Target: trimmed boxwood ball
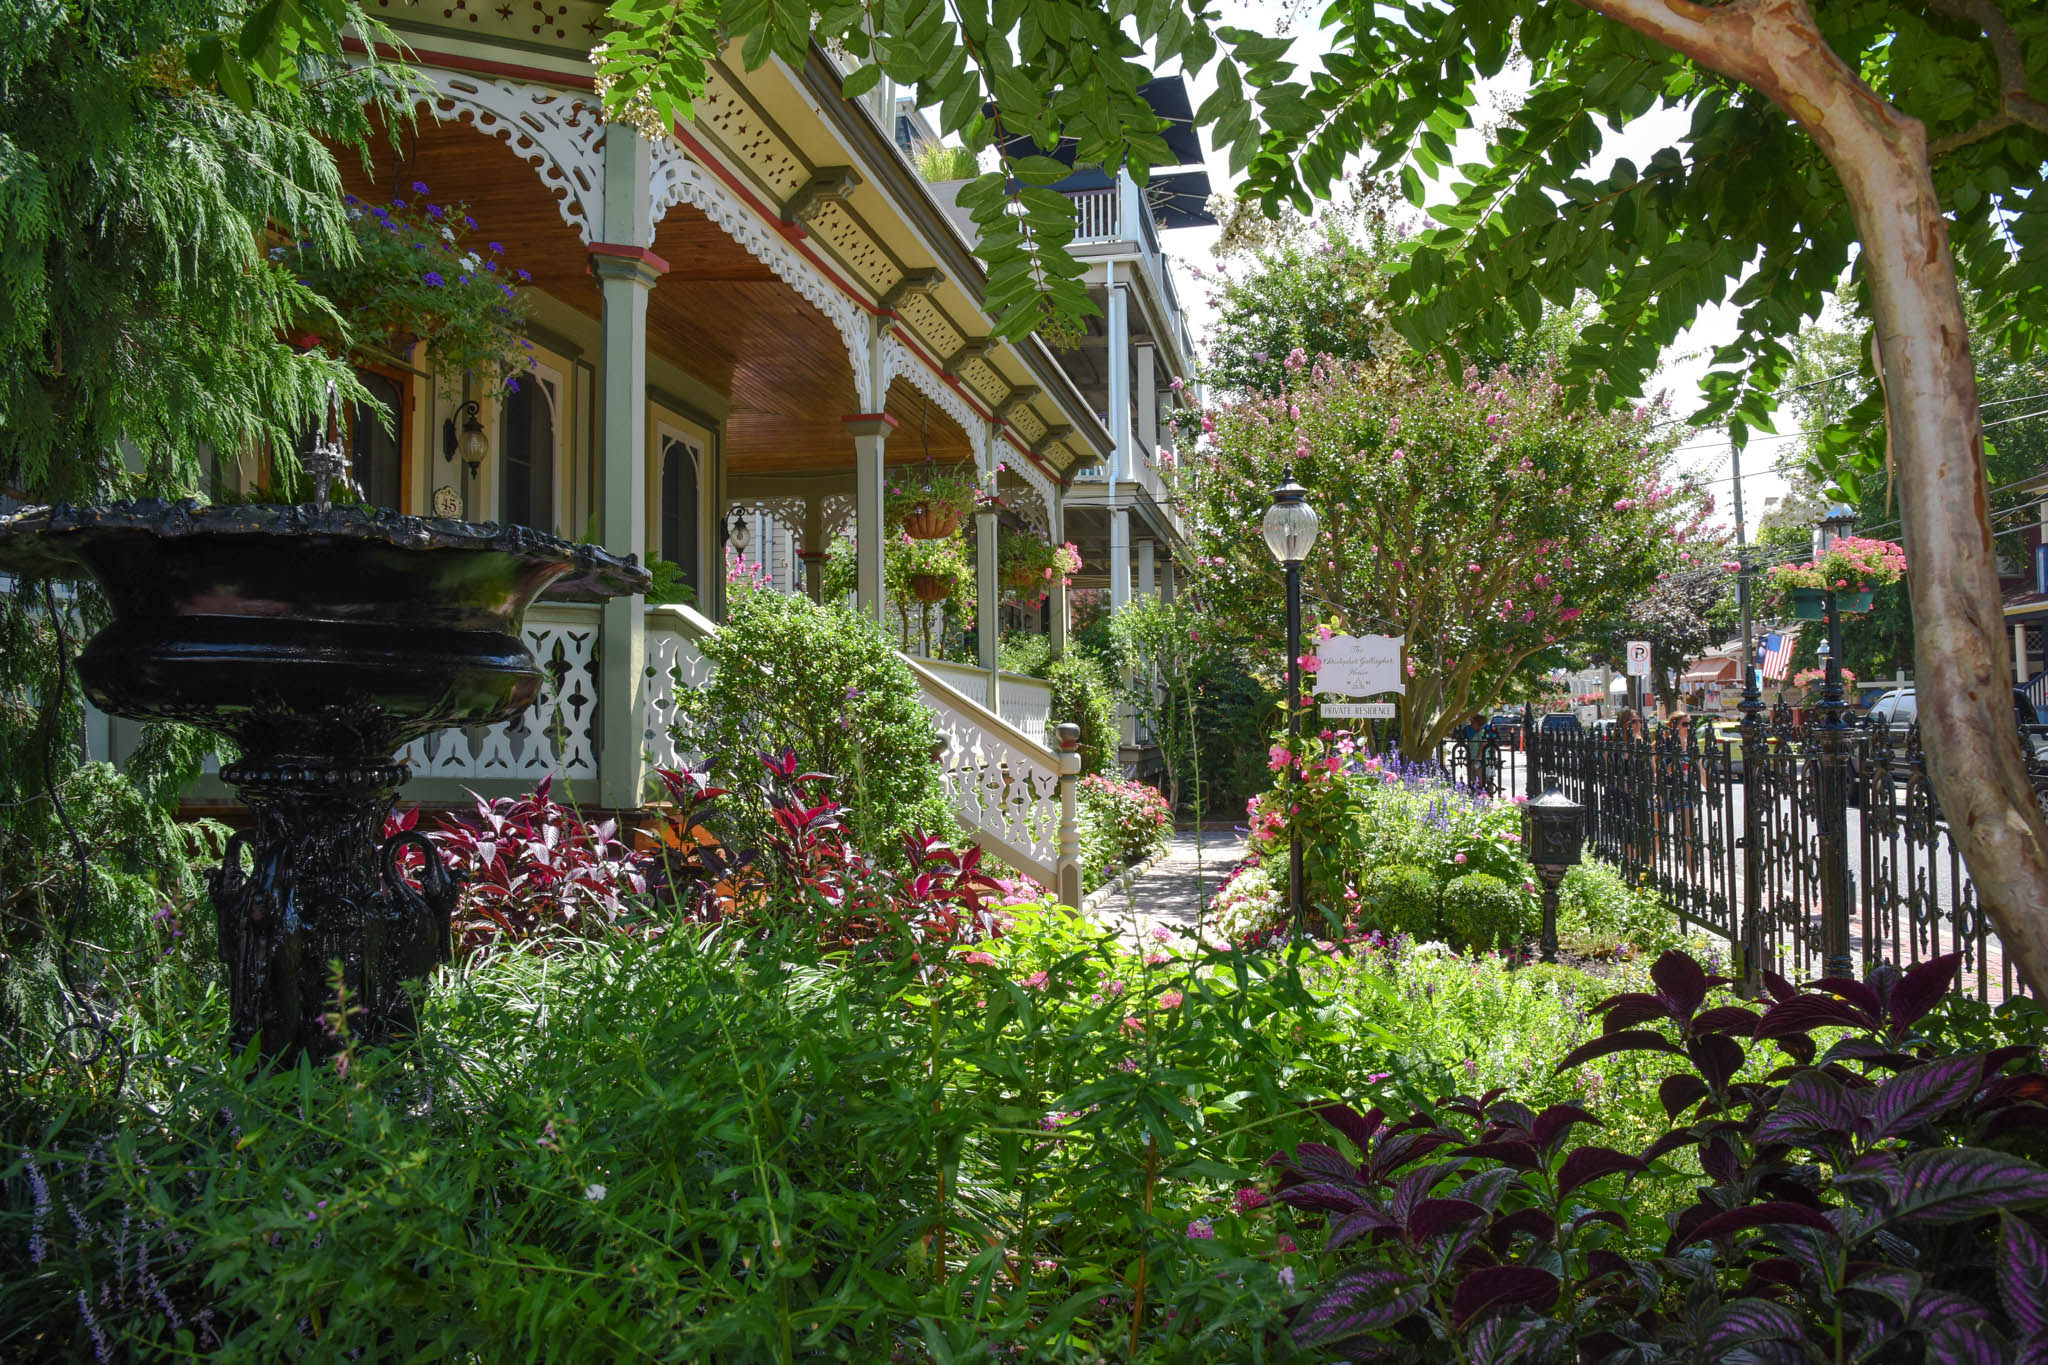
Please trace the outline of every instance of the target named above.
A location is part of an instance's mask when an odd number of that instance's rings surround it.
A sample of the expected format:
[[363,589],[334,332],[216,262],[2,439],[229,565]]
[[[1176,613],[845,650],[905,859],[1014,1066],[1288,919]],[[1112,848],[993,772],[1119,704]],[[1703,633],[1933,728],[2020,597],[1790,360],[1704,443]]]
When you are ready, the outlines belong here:
[[1432,941],[1441,936],[1440,885],[1435,875],[1425,868],[1408,863],[1375,869],[1367,876],[1360,896],[1362,925],[1420,941]]
[[1506,881],[1487,873],[1475,872],[1456,877],[1445,884],[1442,897],[1442,916],[1445,938],[1454,947],[1471,953],[1495,949],[1509,951],[1519,946],[1526,933],[1524,900]]

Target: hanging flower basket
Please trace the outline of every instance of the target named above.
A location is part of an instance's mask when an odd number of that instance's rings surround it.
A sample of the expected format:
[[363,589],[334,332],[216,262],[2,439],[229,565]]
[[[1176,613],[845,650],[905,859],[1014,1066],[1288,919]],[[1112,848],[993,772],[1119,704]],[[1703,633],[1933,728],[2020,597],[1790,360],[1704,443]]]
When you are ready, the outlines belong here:
[[1789,599],[1795,619],[1803,620],[1821,620],[1825,618],[1825,590],[1815,587],[1801,587],[1790,589]]
[[[353,345],[404,359],[423,343],[426,362],[450,394],[467,374],[488,390],[515,386],[535,362],[526,332],[528,272],[515,268],[460,202],[435,201],[424,183],[415,180],[386,203],[370,203],[348,196],[346,206],[355,252],[327,253],[311,242],[280,239],[269,247],[269,258],[294,271],[344,319]],[[302,326],[314,333],[338,330],[310,318]],[[341,338],[325,334],[320,344],[338,351]]]
[[904,516],[901,528],[905,534],[919,540],[942,540],[954,535],[959,529],[965,515],[963,511],[950,505],[920,502]]
[[1002,581],[1016,593],[1034,598],[1043,596],[1057,579],[1068,585],[1081,567],[1082,561],[1078,551],[1070,542],[1055,546],[1030,536],[1006,536],[1001,540],[999,570]]
[[952,575],[922,574],[913,574],[908,581],[913,593],[921,602],[932,603],[944,600],[952,594],[956,580]]
[[1842,591],[1838,590],[1836,594],[1837,607],[1840,612],[1850,614],[1858,614],[1867,612],[1872,608],[1873,591],[1867,587],[1860,590]]
[[975,505],[978,492],[977,482],[971,465],[939,466],[928,460],[922,468],[900,469],[891,473],[885,496],[885,518],[889,525],[916,540],[944,540],[954,535]]

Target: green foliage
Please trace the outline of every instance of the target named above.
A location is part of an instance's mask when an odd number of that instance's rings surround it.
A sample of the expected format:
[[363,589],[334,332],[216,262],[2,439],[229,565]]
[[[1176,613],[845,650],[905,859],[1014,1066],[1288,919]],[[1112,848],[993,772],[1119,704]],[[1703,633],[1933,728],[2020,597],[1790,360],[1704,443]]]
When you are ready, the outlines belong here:
[[1590,859],[1568,870],[1560,882],[1557,920],[1560,942],[1576,952],[1599,957],[1651,953],[1677,945],[1677,918],[1656,892],[1644,886],[1631,886],[1624,874],[1606,863]]
[[1441,901],[1442,884],[1432,871],[1410,863],[1378,867],[1368,873],[1360,889],[1358,923],[1362,929],[1377,929],[1418,942],[1439,941],[1442,934]]
[[1109,630],[1113,656],[1119,675],[1128,681],[1119,692],[1158,747],[1166,778],[1169,805],[1180,808],[1184,783],[1191,794],[1200,712],[1197,705],[1202,681],[1216,647],[1203,645],[1202,614],[1191,606],[1154,596],[1137,596],[1110,617]]
[[1101,665],[1082,654],[1071,652],[1051,662],[1044,675],[1050,686],[1049,725],[1055,734],[1060,724],[1073,723],[1081,728],[1079,748],[1083,772],[1113,775],[1119,771],[1121,736],[1113,690]]
[[[82,697],[72,676],[53,689],[58,663],[51,615],[11,595],[0,598],[0,810],[0,1030],[16,1058],[35,1066],[67,1026],[136,998],[135,986],[160,961],[209,962],[214,938],[211,913],[203,910],[202,868],[219,858],[227,830],[213,821],[176,821],[176,794],[196,768],[205,746],[185,727],[148,726],[126,777],[104,763],[81,760]],[[88,632],[80,613],[58,600],[69,656]]]
[[[346,332],[313,291],[263,249],[271,224],[284,224],[328,258],[347,260],[353,250],[331,146],[366,140],[373,113],[392,112],[392,98],[371,67],[344,67],[338,45],[321,54],[296,42],[260,62],[253,85],[236,65],[220,68],[227,94],[192,82],[180,68],[186,53],[210,46],[221,61],[220,8],[203,0],[121,0],[88,6],[29,0],[8,6],[0,27],[0,361],[0,479],[19,497],[79,500],[126,490],[185,495],[201,486],[203,454],[265,445],[285,451],[323,408],[328,382],[347,398],[366,399],[345,363],[317,352],[299,353],[284,339],[297,323],[324,317]],[[379,32],[353,4],[292,6],[297,22]],[[281,7],[264,4],[248,22],[277,24]]]
[[1047,678],[1052,662],[1050,636],[1027,631],[1015,631],[1001,637],[998,644],[998,665],[1004,671],[1042,679]]
[[305,242],[271,248],[268,254],[304,279],[346,322],[359,341],[390,345],[398,337],[421,341],[446,395],[453,396],[470,376],[487,389],[517,388],[518,376],[535,365],[525,328],[528,302],[520,283],[530,275],[504,260],[502,245],[488,238],[462,203],[434,203],[424,182],[417,181],[387,204],[370,204],[346,197],[351,249],[338,255]]
[[1115,872],[1138,865],[1166,848],[1173,830],[1172,815],[1164,797],[1154,788],[1139,782],[1090,773],[1080,781],[1077,797],[1084,890],[1089,892],[1104,884]]
[[1211,628],[1269,658],[1284,657],[1281,574],[1259,532],[1272,490],[1290,467],[1320,514],[1323,530],[1302,569],[1304,598],[1325,626],[1405,636],[1409,676],[1399,713],[1402,752],[1424,755],[1470,713],[1491,707],[1521,675],[1563,660],[1562,646],[1591,623],[1644,597],[1663,572],[1691,561],[1708,503],[1695,488],[1674,485],[1666,467],[1673,429],[1654,427],[1650,408],[1605,413],[1570,405],[1549,373],[1455,374],[1429,366],[1349,366],[1289,356],[1289,388],[1281,397],[1240,401],[1210,415],[1214,443],[1195,452],[1182,487],[1193,541],[1196,586]]
[[[939,740],[914,677],[877,626],[843,605],[812,603],[807,597],[744,589],[731,594],[725,626],[700,644],[713,675],[703,688],[679,693],[678,736],[684,747],[704,754],[722,783],[753,784],[759,771],[758,756],[793,750],[804,767],[837,776],[842,799],[851,807],[856,843],[891,863],[902,859],[902,836],[915,830],[950,837],[957,828],[933,758]],[[761,840],[742,823],[735,841],[744,848]]]
[[[1328,192],[1360,148],[1373,148],[1365,174],[1399,174],[1405,195],[1435,221],[1415,238],[1394,281],[1397,326],[1417,345],[1457,344],[1469,353],[1492,351],[1543,310],[1591,290],[1600,314],[1568,357],[1572,385],[1610,399],[1639,395],[1663,353],[1708,305],[1731,295],[1738,308],[1737,336],[1717,353],[1699,422],[1727,416],[1738,441],[1767,424],[1792,364],[1786,338],[1816,316],[1857,248],[1859,229],[1834,166],[1777,101],[1584,6],[1511,3],[1484,8],[1341,0],[1325,17],[1333,41],[1323,74],[1260,84],[1267,134],[1247,188],[1271,207]],[[2039,72],[2048,44],[2048,13],[2001,0],[1996,43],[1976,14],[1959,22],[1954,5],[1909,0],[1877,6],[1817,5],[1812,12],[1825,45],[1904,118],[1924,121],[1934,155],[1934,181],[1965,278],[1987,297],[1992,347],[2020,355],[2037,345],[2048,233],[2022,209],[2042,191],[2048,133],[2006,112],[1999,51],[2023,72]],[[1489,140],[1483,161],[1453,164],[1451,141],[1474,122],[1478,85],[1513,59],[1526,64],[1528,94]],[[1630,123],[1657,109],[1678,111],[1682,135],[1641,165],[1625,158],[1595,175],[1606,127]],[[1836,477],[1857,481],[1842,460],[1855,446],[1863,472],[1881,468],[1883,443],[1875,401],[1839,430],[1827,456]]]
[[926,142],[918,145],[913,151],[911,160],[921,179],[929,183],[938,183],[972,178],[979,173],[978,161],[973,152],[962,146],[942,143]]
[[644,597],[649,605],[673,604],[695,606],[695,593],[686,580],[683,566],[658,555],[649,555],[647,562],[652,581]]
[[1483,872],[1470,872],[1447,881],[1442,889],[1441,910],[1446,940],[1455,948],[1469,952],[1497,950],[1508,954],[1519,950],[1533,925],[1529,912],[1529,897],[1496,876]]
[[[1190,775],[1199,779],[1199,808],[1205,817],[1232,814],[1243,809],[1247,801],[1268,784],[1265,739],[1271,728],[1279,700],[1276,690],[1260,680],[1232,654],[1217,649],[1200,660],[1193,675],[1195,710],[1195,756]],[[1196,806],[1191,793],[1183,805]]]

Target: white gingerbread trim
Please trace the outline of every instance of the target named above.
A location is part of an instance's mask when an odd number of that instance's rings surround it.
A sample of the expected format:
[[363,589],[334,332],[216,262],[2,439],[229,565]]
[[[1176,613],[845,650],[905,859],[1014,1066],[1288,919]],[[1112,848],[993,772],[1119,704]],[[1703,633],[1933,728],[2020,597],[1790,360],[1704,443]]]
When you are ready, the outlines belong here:
[[387,76],[383,79],[403,98],[440,116],[462,112],[479,132],[496,138],[535,167],[545,188],[555,193],[558,211],[586,246],[601,237],[603,200],[603,143],[605,124],[599,109],[560,91],[537,85],[491,81],[470,74],[429,67],[411,68],[432,88],[406,87]]
[[856,393],[867,370],[868,321],[860,305],[826,280],[820,271],[672,138],[663,138],[651,145],[649,235],[671,207],[683,202],[702,212],[739,246],[765,265],[836,326],[847,348]]
[[976,412],[966,399],[928,366],[918,362],[900,338],[892,334],[883,340],[881,389],[885,397],[890,381],[897,376],[904,377],[915,389],[956,422],[976,453],[976,466],[982,465],[981,450],[983,441],[975,435],[985,429],[986,418]]

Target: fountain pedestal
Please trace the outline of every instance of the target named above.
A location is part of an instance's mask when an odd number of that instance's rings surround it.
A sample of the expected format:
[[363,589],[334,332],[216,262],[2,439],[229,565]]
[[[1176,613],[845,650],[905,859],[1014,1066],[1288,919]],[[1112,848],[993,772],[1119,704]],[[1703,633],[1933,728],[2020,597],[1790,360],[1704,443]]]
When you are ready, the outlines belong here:
[[233,739],[242,757],[222,771],[253,817],[210,878],[231,996],[233,1045],[257,1039],[264,1054],[326,1053],[338,1046],[337,1013],[345,1007],[351,1038],[378,1042],[410,1033],[416,1018],[407,986],[450,956],[450,919],[458,889],[426,838],[410,831],[386,840],[383,823],[409,771],[393,755],[413,737],[451,725],[491,725],[532,705],[543,675],[519,637],[524,610],[550,584],[588,598],[644,591],[648,574],[632,561],[521,528],[412,517],[351,507],[215,507],[147,501],[97,507],[32,509],[0,522],[0,570],[98,581],[115,612],[76,663],[86,695],[109,715],[185,721]]

